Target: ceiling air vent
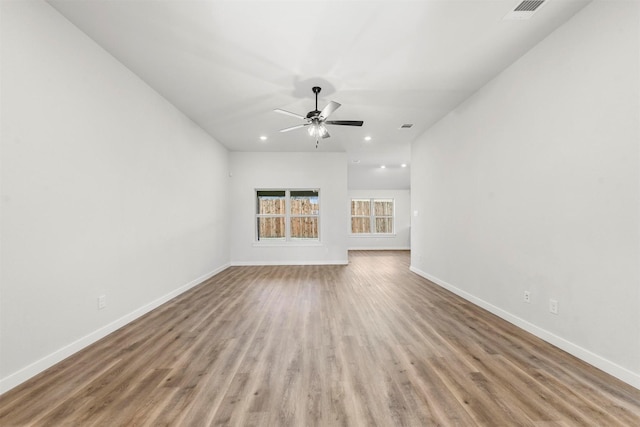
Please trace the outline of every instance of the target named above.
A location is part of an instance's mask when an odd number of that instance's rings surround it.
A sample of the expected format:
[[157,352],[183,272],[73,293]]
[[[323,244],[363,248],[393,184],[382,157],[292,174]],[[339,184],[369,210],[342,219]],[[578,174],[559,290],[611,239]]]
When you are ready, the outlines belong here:
[[507,20],[525,20],[531,18],[535,12],[537,12],[543,4],[549,0],[524,0],[512,11],[511,11],[502,19]]
[[412,127],[414,125],[412,124],[404,124],[402,125],[401,125],[400,129],[408,129]]

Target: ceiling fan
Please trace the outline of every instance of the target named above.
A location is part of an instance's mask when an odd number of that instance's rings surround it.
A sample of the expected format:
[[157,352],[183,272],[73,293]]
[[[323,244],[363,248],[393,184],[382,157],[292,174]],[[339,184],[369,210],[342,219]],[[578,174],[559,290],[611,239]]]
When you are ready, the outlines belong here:
[[339,120],[326,120],[330,115],[342,105],[333,101],[324,107],[322,111],[318,111],[318,95],[322,88],[316,86],[312,88],[314,94],[316,99],[315,106],[315,110],[309,112],[306,116],[307,117],[281,109],[276,109],[273,111],[295,117],[307,121],[305,123],[280,130],[280,132],[285,132],[304,127],[309,126],[308,131],[309,135],[316,138],[316,149],[320,139],[331,137],[325,125],[363,126],[363,121]]

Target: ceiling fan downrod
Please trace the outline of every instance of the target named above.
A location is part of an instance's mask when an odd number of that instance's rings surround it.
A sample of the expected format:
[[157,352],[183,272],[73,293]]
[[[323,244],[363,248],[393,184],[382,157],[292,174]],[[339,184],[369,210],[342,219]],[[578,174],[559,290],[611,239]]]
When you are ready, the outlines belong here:
[[315,110],[308,113],[306,117],[309,119],[319,116],[320,112],[318,109],[318,94],[321,90],[321,88],[316,86],[312,88],[312,90],[315,95]]

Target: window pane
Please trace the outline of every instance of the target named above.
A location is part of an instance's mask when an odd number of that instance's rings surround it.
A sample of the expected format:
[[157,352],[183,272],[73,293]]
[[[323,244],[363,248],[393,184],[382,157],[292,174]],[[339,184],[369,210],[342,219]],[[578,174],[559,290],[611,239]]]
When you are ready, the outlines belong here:
[[393,200],[374,200],[374,208],[375,216],[393,216]]
[[367,199],[352,199],[351,204],[351,215],[364,216],[370,216],[370,201]]
[[291,215],[318,215],[319,211],[318,198],[318,191],[291,191],[290,195],[291,211]]
[[257,214],[266,214],[285,215],[285,191],[257,191]]
[[295,218],[291,218],[291,238],[314,239],[318,239],[318,217],[297,217]]
[[258,233],[258,240],[274,238],[285,238],[285,217],[262,217],[257,219]]
[[376,233],[392,233],[393,231],[393,219],[391,218],[377,218],[375,219]]
[[351,227],[352,233],[370,233],[370,217],[352,217],[351,222]]

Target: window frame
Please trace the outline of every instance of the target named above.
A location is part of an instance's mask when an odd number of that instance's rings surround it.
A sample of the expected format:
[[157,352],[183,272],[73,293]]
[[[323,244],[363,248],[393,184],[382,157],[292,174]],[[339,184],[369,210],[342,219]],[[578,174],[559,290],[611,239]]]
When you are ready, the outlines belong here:
[[[395,206],[395,198],[367,197],[354,197],[350,199],[350,237],[392,237],[396,235],[396,224],[395,219],[396,215]],[[369,232],[358,233],[353,231],[353,218],[365,218],[369,217]],[[352,210],[354,201],[369,201],[369,215],[354,215]],[[375,210],[375,201],[382,202],[392,202],[392,215],[376,215]],[[376,232],[376,218],[390,218],[391,220],[392,231],[387,233],[381,232]]]
[[[316,245],[321,243],[321,216],[320,211],[321,201],[320,188],[255,188],[254,195],[256,205],[254,217],[254,245]],[[284,214],[259,214],[259,192],[284,192],[285,206]],[[317,194],[317,207],[316,214],[293,214],[291,201],[292,199],[291,192],[313,192]],[[283,237],[267,238],[260,238],[259,233],[259,218],[273,218],[275,217],[280,218],[284,218],[284,223],[285,233]],[[309,238],[292,236],[291,223],[294,218],[315,218],[317,226],[317,237],[311,237]]]

